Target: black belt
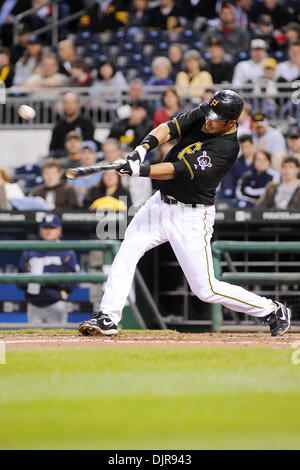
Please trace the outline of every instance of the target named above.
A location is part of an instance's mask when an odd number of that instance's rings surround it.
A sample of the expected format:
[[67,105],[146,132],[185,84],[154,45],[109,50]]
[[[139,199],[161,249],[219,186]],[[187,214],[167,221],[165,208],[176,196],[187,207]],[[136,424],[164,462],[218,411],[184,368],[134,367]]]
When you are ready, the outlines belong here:
[[198,204],[194,203],[190,204],[180,203],[182,202],[178,201],[174,198],[170,196],[165,195],[161,193],[161,197],[162,201],[166,203],[167,204],[171,205],[176,204],[183,204],[193,207],[191,208],[204,207],[209,207],[202,204]]

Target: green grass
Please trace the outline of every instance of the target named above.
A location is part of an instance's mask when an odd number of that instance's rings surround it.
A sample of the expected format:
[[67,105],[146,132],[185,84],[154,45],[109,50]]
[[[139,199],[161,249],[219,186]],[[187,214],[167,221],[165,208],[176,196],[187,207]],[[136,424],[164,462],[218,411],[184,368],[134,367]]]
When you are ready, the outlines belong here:
[[300,449],[300,367],[291,363],[291,350],[198,348],[92,349],[80,349],[35,350],[7,351],[7,365],[0,365],[0,449],[242,449]]

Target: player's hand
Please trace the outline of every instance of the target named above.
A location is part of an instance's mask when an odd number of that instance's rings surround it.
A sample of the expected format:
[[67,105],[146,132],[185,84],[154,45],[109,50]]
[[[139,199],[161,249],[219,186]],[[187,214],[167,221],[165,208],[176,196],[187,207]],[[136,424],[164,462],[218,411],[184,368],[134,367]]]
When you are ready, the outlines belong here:
[[126,160],[120,159],[113,162],[117,164],[122,164],[122,167],[117,172],[121,175],[136,176],[140,176],[140,163],[138,160],[132,161],[134,160]]
[[127,154],[126,160],[131,161],[139,161],[141,164],[144,161],[146,153],[147,153],[146,150],[143,145],[138,145],[128,156]]

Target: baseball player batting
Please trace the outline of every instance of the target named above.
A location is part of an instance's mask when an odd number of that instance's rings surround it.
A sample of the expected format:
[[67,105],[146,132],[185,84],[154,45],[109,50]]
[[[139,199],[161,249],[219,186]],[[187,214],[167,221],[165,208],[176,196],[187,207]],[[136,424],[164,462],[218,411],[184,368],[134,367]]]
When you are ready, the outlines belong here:
[[[281,303],[255,294],[240,287],[217,280],[214,275],[210,242],[212,237],[215,214],[214,201],[217,187],[226,173],[236,161],[239,150],[237,135],[237,121],[243,108],[243,99],[236,93],[227,89],[215,93],[211,99],[165,123],[152,130],[126,159],[114,163],[123,163],[118,173],[133,176],[148,177],[159,180],[159,189],[137,213],[127,228],[124,240],[113,262],[99,310],[89,321],[83,321],[79,326],[79,331],[85,335],[101,334],[106,335],[118,334],[117,326],[121,319],[122,311],[131,287],[137,263],[146,251],[165,242],[169,242],[180,264],[192,290],[202,301],[221,304],[229,309],[257,317],[262,322],[269,325],[272,336],[283,335],[290,327],[291,310]],[[160,144],[173,139],[178,140],[161,163],[150,165],[143,163],[146,153],[154,149]]]

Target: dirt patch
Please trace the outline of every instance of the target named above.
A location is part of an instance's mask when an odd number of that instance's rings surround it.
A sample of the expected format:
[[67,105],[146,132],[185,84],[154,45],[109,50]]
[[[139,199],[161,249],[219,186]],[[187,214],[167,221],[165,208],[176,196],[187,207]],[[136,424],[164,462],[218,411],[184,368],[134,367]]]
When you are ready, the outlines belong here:
[[85,337],[78,334],[71,335],[55,334],[51,335],[35,334],[0,334],[0,341],[5,341],[7,349],[33,349],[66,348],[64,347],[79,348],[89,347],[100,348],[131,347],[166,347],[170,348],[189,347],[230,347],[247,348],[252,347],[261,348],[278,348],[276,349],[290,348],[293,343],[300,340],[300,334],[292,333],[288,333],[281,337],[271,337],[269,333],[176,333],[168,333],[163,335],[158,333],[137,334],[133,333],[122,333],[113,337],[96,336],[92,337]]

